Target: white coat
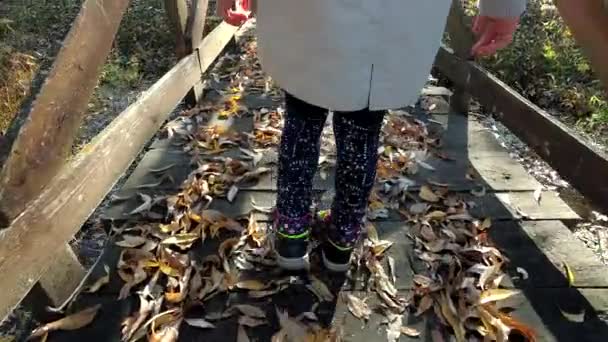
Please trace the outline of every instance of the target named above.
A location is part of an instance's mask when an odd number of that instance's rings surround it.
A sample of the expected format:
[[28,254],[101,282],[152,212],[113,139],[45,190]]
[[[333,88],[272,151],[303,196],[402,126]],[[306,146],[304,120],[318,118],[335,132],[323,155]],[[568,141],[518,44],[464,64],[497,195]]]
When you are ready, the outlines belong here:
[[[451,0],[257,0],[257,14],[258,52],[263,69],[281,87],[293,95],[311,104],[337,111],[353,111],[368,107],[373,110],[401,108],[415,101],[427,79],[442,38]],[[518,16],[524,11],[526,0],[481,0],[480,7],[482,14],[496,16]]]

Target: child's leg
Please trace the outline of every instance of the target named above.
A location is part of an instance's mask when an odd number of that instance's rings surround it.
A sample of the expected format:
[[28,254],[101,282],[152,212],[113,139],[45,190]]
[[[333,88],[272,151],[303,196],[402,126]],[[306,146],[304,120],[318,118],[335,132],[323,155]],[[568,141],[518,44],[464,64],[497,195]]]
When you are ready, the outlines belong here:
[[338,113],[334,116],[334,128],[337,150],[336,195],[332,210],[332,223],[328,236],[332,245],[346,251],[353,247],[360,235],[370,193],[375,181],[378,156],[378,149],[380,132],[385,111],[376,111],[363,110],[358,112]]
[[286,93],[286,110],[285,121],[280,145],[278,162],[277,203],[277,217],[275,223],[277,231],[277,239],[275,244],[279,265],[284,268],[293,269],[298,269],[303,267],[302,259],[306,257],[306,246],[311,222],[310,209],[312,202],[312,182],[317,169],[320,151],[320,139],[328,110],[303,102]]

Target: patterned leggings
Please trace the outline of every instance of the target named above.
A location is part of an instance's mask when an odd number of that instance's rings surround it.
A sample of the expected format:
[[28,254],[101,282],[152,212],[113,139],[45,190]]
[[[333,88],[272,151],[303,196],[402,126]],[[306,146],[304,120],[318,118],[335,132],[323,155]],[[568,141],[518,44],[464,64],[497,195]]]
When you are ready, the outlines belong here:
[[[336,194],[332,208],[332,224],[327,236],[333,243],[341,247],[350,248],[355,244],[360,234],[370,192],[375,181],[378,152],[379,136],[385,112],[366,109],[353,112],[334,112],[333,126],[337,149]],[[312,203],[313,179],[317,169],[320,153],[320,138],[327,116],[327,110],[307,103],[286,93],[286,114],[280,147],[278,174],[278,195],[277,202],[278,218],[277,227],[282,234],[293,236],[305,233],[310,225],[310,207]]]

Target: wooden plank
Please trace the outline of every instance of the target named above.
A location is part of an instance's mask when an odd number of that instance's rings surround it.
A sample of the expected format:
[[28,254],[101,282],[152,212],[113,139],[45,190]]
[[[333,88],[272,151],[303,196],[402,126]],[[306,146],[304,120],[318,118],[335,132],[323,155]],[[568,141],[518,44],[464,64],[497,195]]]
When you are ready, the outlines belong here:
[[[490,236],[497,246],[506,253],[510,260],[508,265],[510,274],[520,280],[514,280],[514,284],[518,287],[567,287],[568,283],[564,274],[564,262],[568,265],[574,274],[574,286],[583,288],[587,287],[608,288],[608,275],[607,268],[592,251],[573,235],[571,231],[559,221],[540,221],[532,222],[526,221],[521,223],[515,222],[495,222],[490,231]],[[525,269],[529,275],[528,280],[523,280],[516,270],[517,266]]]
[[[0,317],[5,317],[25,295],[49,265],[49,260],[55,251],[68,241],[97,206],[144,145],[148,141],[179,102],[188,89],[198,80],[198,74],[192,71],[200,69],[195,55],[191,55],[183,59],[122,113],[87,146],[83,150],[61,173],[50,182],[44,193],[27,207],[23,214],[17,217],[8,229],[1,232],[0,247],[0,272],[12,275],[0,278],[0,287],[4,290],[0,297]],[[236,29],[225,25],[220,26],[201,43],[201,48],[208,48],[209,59],[215,59],[234,35]]]
[[33,200],[58,172],[71,152],[72,145],[90,97],[97,83],[99,73],[111,48],[118,27],[129,1],[125,0],[110,0],[106,1],[86,0],[83,5],[69,32],[45,82],[29,109],[29,116],[21,128],[0,173],[0,212],[6,222],[0,222],[5,226],[21,212],[29,201]]
[[557,119],[523,97],[493,75],[474,63],[468,63],[458,59],[443,47],[437,55],[436,64],[445,75],[455,82],[463,84],[467,69],[471,69],[470,86],[470,91],[485,107],[499,114],[498,118],[512,131],[555,169],[559,174],[596,205],[601,208],[608,209],[608,178],[604,175],[608,167],[608,156],[587,143],[568,127]]
[[78,286],[83,278],[87,274],[84,268],[80,263],[71,247],[67,243],[56,251],[53,256],[54,259],[49,267],[50,272],[45,272],[40,279],[40,286],[45,292],[47,296],[55,306],[61,305],[73,292]]

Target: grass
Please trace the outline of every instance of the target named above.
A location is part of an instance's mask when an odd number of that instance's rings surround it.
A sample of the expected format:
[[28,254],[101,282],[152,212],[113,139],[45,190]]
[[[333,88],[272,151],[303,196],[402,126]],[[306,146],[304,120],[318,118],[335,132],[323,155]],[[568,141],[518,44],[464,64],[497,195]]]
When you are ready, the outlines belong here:
[[[30,91],[30,84],[37,73],[49,70],[62,42],[81,6],[82,0],[45,1],[41,0],[5,0],[0,3],[0,134],[4,133]],[[176,62],[173,51],[174,42],[164,10],[162,0],[133,0],[122,21],[111,52],[102,70],[98,88],[89,105],[89,113],[97,113],[116,108],[111,102],[122,94],[141,88],[146,82],[156,80]]]

